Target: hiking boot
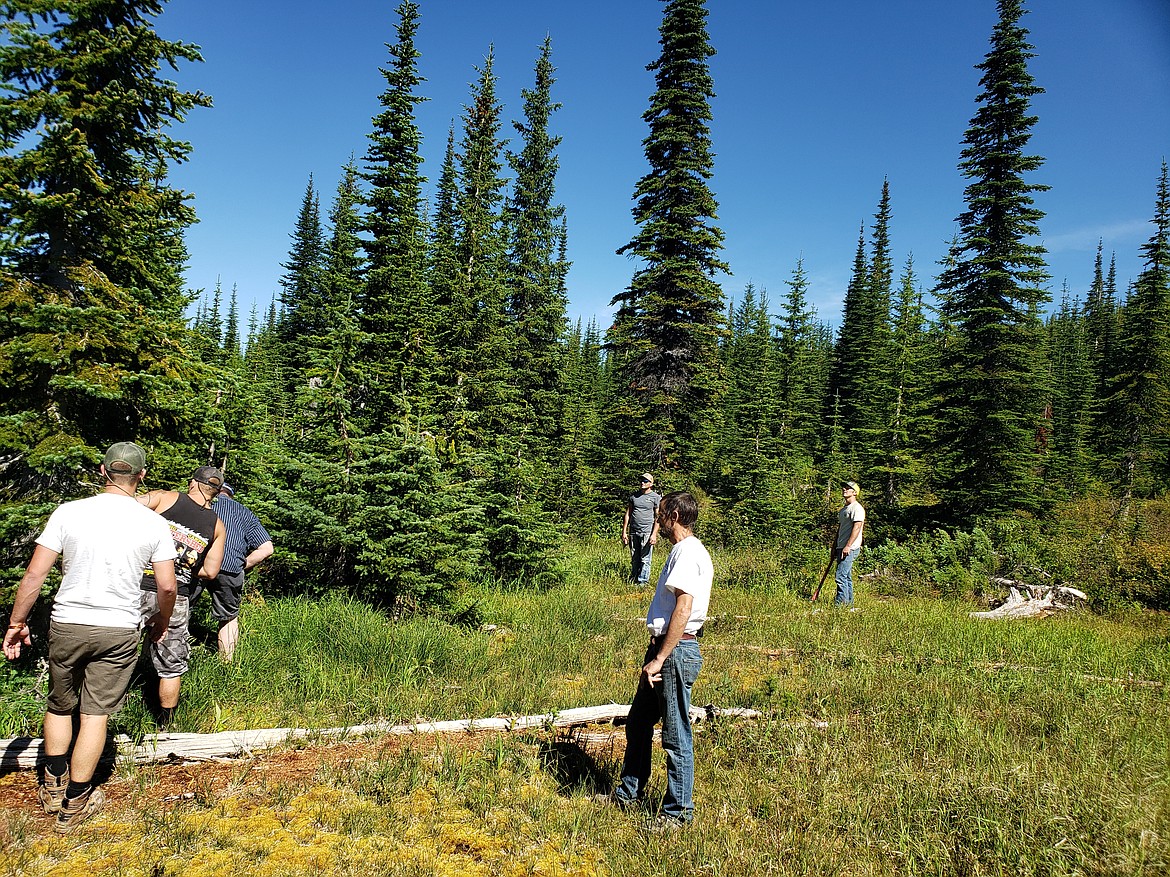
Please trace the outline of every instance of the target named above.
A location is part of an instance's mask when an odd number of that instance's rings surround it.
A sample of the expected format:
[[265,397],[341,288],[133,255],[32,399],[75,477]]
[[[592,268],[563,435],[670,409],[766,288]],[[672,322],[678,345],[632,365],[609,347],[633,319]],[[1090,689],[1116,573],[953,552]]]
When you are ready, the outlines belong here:
[[47,814],[55,814],[60,810],[69,782],[69,773],[68,768],[62,776],[58,777],[45,768],[44,773],[44,781],[38,785],[37,794],[39,800]]
[[648,821],[646,829],[649,833],[660,834],[670,833],[686,827],[688,823],[679,819],[665,815],[660,815]]
[[86,794],[75,798],[65,798],[62,802],[58,813],[55,829],[58,834],[69,834],[79,825],[87,819],[101,810],[104,803],[104,793],[99,789],[94,788]]

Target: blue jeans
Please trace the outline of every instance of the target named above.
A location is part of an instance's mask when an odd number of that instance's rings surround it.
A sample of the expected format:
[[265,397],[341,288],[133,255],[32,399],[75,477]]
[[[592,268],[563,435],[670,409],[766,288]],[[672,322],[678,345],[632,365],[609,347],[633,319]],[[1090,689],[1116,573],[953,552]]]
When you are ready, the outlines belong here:
[[[690,821],[693,816],[694,759],[692,731],[689,714],[691,689],[704,663],[696,640],[683,640],[678,643],[663,665],[661,681],[653,687],[640,680],[626,723],[626,747],[620,784],[613,794],[622,801],[632,802],[644,796],[651,773],[652,761],[651,754],[654,725],[662,719],[662,744],[667,756],[667,783],[662,805],[663,815],[682,821]],[[658,649],[653,644],[646,653],[645,664],[656,657]]]
[[839,605],[851,605],[853,601],[853,586],[851,572],[853,564],[859,553],[860,549],[850,552],[845,558],[839,558],[835,574],[836,592],[835,603]]
[[648,583],[650,577],[652,552],[653,547],[650,542],[650,533],[642,534],[631,531],[629,535],[629,546],[631,553],[631,579],[643,584]]

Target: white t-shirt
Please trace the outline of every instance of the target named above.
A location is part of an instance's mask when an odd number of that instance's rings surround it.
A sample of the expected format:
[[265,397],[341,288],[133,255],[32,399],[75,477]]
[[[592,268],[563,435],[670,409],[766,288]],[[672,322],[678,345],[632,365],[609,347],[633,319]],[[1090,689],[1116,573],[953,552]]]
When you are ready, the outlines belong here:
[[[864,508],[854,499],[848,503],[839,513],[839,527],[835,546],[838,550],[847,547],[855,523],[860,522],[864,524],[866,518]],[[855,543],[848,545],[851,551],[859,549],[862,544],[862,534],[859,533]]]
[[37,543],[62,555],[63,579],[55,599],[52,617],[55,622],[117,628],[138,628],[142,570],[153,562],[175,559],[177,555],[169,527],[164,519],[129,496],[103,493],[96,496],[63,504],[53,512]]
[[690,616],[684,632],[695,635],[705,622],[709,606],[713,577],[713,565],[710,555],[698,538],[692,535],[674,545],[657,580],[656,588],[647,617],[647,626],[652,636],[661,636],[668,626],[680,592],[690,594],[693,599]]

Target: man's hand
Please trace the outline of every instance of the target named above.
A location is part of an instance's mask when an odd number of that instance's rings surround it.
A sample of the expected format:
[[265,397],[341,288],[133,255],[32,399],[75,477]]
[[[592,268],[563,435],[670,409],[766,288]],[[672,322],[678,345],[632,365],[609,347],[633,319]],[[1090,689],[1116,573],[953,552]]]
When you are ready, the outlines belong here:
[[656,682],[661,682],[662,674],[663,659],[656,657],[645,665],[642,669],[642,676],[644,680],[652,689]]
[[628,533],[622,533],[621,539],[623,546],[629,546],[629,537]]
[[169,626],[170,616],[163,617],[160,613],[154,613],[146,623],[148,629],[151,642],[158,644],[165,638]]
[[10,625],[5,635],[3,646],[5,656],[9,660],[14,660],[20,656],[22,645],[31,647],[31,633],[27,624],[19,628]]

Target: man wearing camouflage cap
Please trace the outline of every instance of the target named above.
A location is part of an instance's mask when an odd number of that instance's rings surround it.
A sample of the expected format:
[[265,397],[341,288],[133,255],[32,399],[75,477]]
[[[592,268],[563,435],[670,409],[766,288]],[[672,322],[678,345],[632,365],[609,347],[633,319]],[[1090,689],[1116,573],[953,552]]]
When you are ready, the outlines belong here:
[[[108,448],[100,470],[105,484],[99,495],[62,504],[52,514],[37,541],[33,557],[19,585],[4,640],[5,657],[14,661],[33,642],[27,618],[59,555],[62,559],[62,579],[54,602],[49,629],[49,697],[44,723],[44,771],[37,795],[46,812],[56,815],[56,832],[66,834],[103,807],[104,794],[93,786],[93,775],[106,740],[108,717],[122,705],[137,658],[140,620],[139,595],[143,567],[151,565],[156,582],[158,609],[146,622],[152,640],[160,640],[166,633],[175,598],[174,546],[166,521],[134,500],[146,473],[146,454],[140,446],[121,441]],[[79,729],[74,739],[73,712],[79,708]]]

